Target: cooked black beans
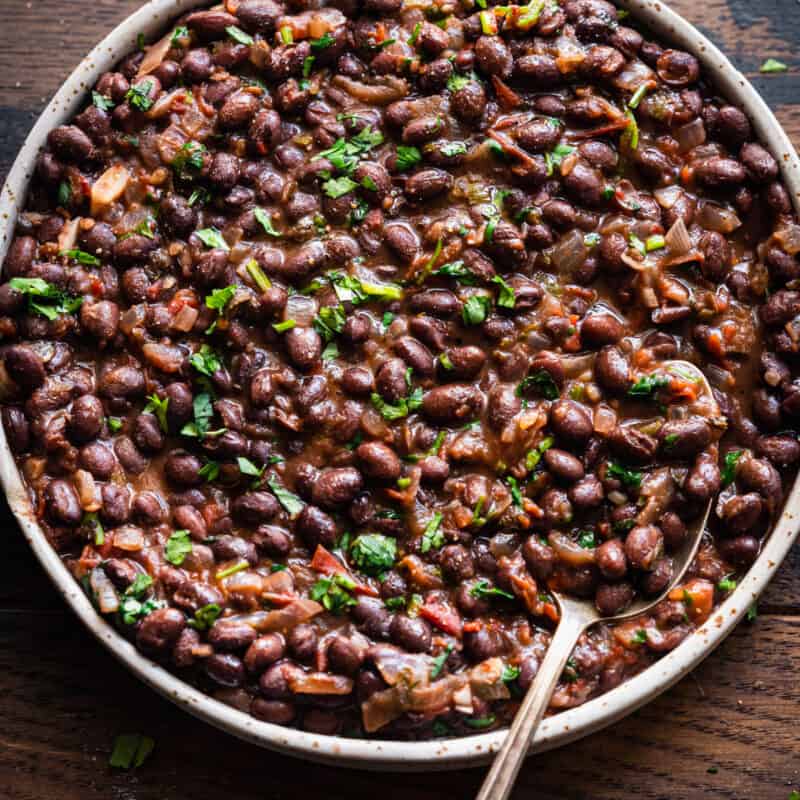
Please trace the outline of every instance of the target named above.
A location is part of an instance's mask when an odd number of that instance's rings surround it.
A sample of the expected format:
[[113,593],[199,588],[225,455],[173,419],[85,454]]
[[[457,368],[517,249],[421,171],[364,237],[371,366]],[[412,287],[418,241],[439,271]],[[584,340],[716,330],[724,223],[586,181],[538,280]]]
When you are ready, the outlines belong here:
[[[492,658],[519,669],[518,687],[530,686],[552,627],[549,591],[572,592],[614,616],[638,597],[656,598],[671,587],[679,552],[705,503],[717,496],[699,564],[681,584],[695,606],[671,598],[640,624],[646,641],[592,636],[575,651],[575,702],[594,696],[677,645],[721,593],[710,580],[753,564],[800,461],[800,389],[793,327],[800,312],[798,225],[774,155],[757,142],[746,114],[714,95],[694,55],[662,46],[617,21],[617,8],[604,0],[544,4],[533,31],[516,30],[509,14],[494,34],[484,15],[455,10],[446,27],[400,14],[400,0],[373,0],[320,11],[309,25],[303,3],[244,0],[223,8],[190,12],[158,64],[142,77],[140,53],[99,78],[96,101],[51,133],[6,258],[0,301],[3,427],[52,541],[90,587],[110,581],[101,601],[124,603],[114,618],[143,651],[218,689],[234,689],[258,719],[329,735],[349,730],[408,738],[408,720],[444,714],[455,733],[469,731],[469,716],[503,725],[514,706],[483,691],[471,669]],[[440,705],[420,714],[394,680],[398,670],[442,690]],[[720,414],[710,414],[693,380],[663,366],[671,359],[691,359],[712,379]],[[454,690],[471,684],[472,716],[455,707]],[[652,77],[636,105],[630,75]],[[376,708],[397,713],[373,723]]]

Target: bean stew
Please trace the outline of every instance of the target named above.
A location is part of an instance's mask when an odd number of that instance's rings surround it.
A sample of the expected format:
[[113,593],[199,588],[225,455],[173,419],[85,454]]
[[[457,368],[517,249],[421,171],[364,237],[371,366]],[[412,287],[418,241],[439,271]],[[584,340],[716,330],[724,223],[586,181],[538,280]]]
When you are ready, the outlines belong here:
[[[694,56],[657,43],[606,0],[532,0],[525,6],[476,0],[229,0],[180,17],[163,39],[142,46],[99,80],[79,115],[50,133],[4,266],[0,297],[2,421],[41,526],[101,614],[142,651],[215,697],[260,719],[321,734],[419,739],[483,731],[506,725],[533,677],[559,617],[552,590],[589,598],[608,616],[667,588],[688,524],[716,497],[708,531],[686,579],[649,615],[616,625],[598,625],[582,636],[550,704],[553,712],[584,703],[646,668],[702,624],[758,555],[799,461],[800,228],[774,156],[757,142],[746,114],[717,95]],[[666,365],[676,359],[692,361],[709,377],[715,402],[701,394],[696,377]]]

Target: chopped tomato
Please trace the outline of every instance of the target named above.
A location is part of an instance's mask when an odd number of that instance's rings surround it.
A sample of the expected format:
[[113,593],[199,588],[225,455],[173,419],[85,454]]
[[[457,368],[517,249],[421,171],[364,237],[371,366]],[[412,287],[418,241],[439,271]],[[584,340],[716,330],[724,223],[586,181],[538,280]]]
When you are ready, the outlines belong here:
[[445,604],[434,601],[429,601],[419,608],[418,614],[436,627],[445,632],[460,638],[462,634],[462,621],[458,613]]
[[669,599],[675,601],[681,601],[685,604],[686,613],[690,620],[696,624],[701,624],[707,620],[713,610],[714,586],[711,582],[704,579],[697,578],[691,580],[686,583],[675,588],[669,594]]
[[505,110],[510,110],[520,105],[522,101],[519,95],[508,86],[496,75],[492,75],[491,79],[495,89],[500,106]]
[[353,593],[376,597],[380,594],[373,587],[358,581],[353,577],[345,565],[340,561],[324,547],[318,544],[310,563],[311,568],[325,575],[332,575],[336,574],[343,575],[351,579],[355,584],[353,589]]

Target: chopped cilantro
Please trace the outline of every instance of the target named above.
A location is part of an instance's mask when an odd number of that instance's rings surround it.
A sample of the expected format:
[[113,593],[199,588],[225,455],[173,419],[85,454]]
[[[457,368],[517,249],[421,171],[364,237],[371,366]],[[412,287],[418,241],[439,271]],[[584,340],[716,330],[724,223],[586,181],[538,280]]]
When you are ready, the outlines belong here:
[[76,261],[82,265],[91,266],[99,266],[101,262],[97,257],[79,249],[70,249],[72,250],[61,251],[59,255]]
[[322,604],[325,609],[335,614],[343,612],[348,608],[356,605],[356,599],[349,593],[357,586],[348,576],[337,574],[329,577],[321,578],[311,587],[310,598]]
[[500,291],[498,296],[497,305],[504,308],[512,309],[515,307],[516,301],[515,291],[513,287],[506,282],[500,275],[495,275],[490,282],[500,285]]
[[218,229],[212,227],[199,230],[196,233],[197,235],[206,247],[222,249],[226,251],[230,249],[227,243]]
[[209,345],[203,344],[198,351],[193,354],[190,358],[190,363],[195,370],[204,375],[210,377],[223,367],[221,359],[218,353],[212,349]]
[[724,456],[724,464],[721,477],[721,483],[723,488],[728,486],[735,481],[737,465],[742,456],[745,451],[739,450],[731,450]]
[[168,427],[167,414],[169,403],[169,397],[160,398],[154,393],[147,396],[147,403],[144,408],[145,413],[153,413],[156,417],[163,432],[168,433]]
[[375,576],[393,567],[397,552],[397,547],[395,539],[379,534],[362,534],[354,540],[350,549],[351,559],[358,569],[366,574]]
[[254,210],[254,215],[256,220],[262,227],[266,233],[274,237],[280,237],[282,234],[274,228],[271,217],[261,207],[256,207]]
[[320,308],[318,313],[313,320],[313,325],[315,329],[326,342],[332,340],[336,335],[341,333],[346,322],[346,317],[344,309],[342,305],[336,306],[324,306]]
[[592,531],[581,531],[578,538],[578,543],[581,548],[590,549],[597,547],[597,543],[595,533]]
[[203,166],[203,156],[206,151],[206,147],[201,143],[193,141],[189,141],[184,144],[173,159],[171,165],[177,174],[182,177],[188,177],[190,171],[199,172]]
[[153,106],[154,102],[150,95],[154,85],[152,79],[146,79],[132,86],[128,91],[125,98],[131,106],[141,111],[146,112]]
[[332,178],[326,181],[322,184],[322,188],[326,195],[333,199],[337,199],[351,192],[358,187],[357,183],[347,176],[343,176],[338,178]]
[[96,91],[92,91],[92,101],[94,106],[103,111],[110,111],[114,109],[115,105],[112,100]]
[[532,389],[543,397],[548,400],[556,400],[560,395],[559,390],[550,372],[544,369],[540,369],[525,377],[516,388],[516,394],[521,397],[528,389]]
[[172,533],[165,546],[164,551],[164,556],[167,561],[176,566],[180,566],[183,562],[186,556],[192,552],[192,544],[188,530],[177,530]]
[[371,400],[374,406],[386,420],[392,421],[406,417],[421,406],[422,402],[422,392],[421,388],[415,388],[407,398],[401,398],[396,405],[390,404],[383,399],[379,394],[373,392],[371,395]]
[[442,652],[438,656],[434,657],[431,665],[430,678],[433,680],[439,677],[439,676],[443,670],[445,664],[453,649],[452,645],[448,643]]
[[296,516],[304,509],[304,503],[294,494],[281,485],[275,478],[268,478],[266,482],[273,494],[286,511],[292,517]]
[[187,624],[196,630],[201,631],[208,630],[220,615],[222,610],[220,606],[214,602],[201,607],[195,613],[193,619],[189,620]]
[[512,594],[496,587],[491,586],[487,580],[481,580],[470,589],[470,596],[478,598],[500,597],[505,599],[514,600],[515,596]]
[[467,298],[462,308],[462,318],[465,325],[472,326],[482,324],[485,320],[489,312],[491,305],[491,301],[489,297],[485,295],[474,294]]
[[236,26],[229,26],[225,28],[225,30],[229,37],[240,44],[249,46],[254,44],[254,38]]
[[607,475],[613,478],[620,480],[624,485],[636,488],[640,486],[643,476],[641,472],[629,470],[615,462],[608,462],[607,471]]
[[11,288],[28,297],[28,311],[46,318],[52,321],[62,314],[71,314],[79,309],[83,301],[82,297],[72,297],[55,286],[40,278],[26,278],[14,277],[9,281]]
[[420,151],[417,147],[412,146],[398,145],[396,152],[396,167],[398,171],[405,171],[410,169],[420,162],[422,158]]
[[525,465],[528,472],[533,471],[539,463],[544,452],[551,448],[554,443],[553,437],[546,437],[539,443],[537,447],[530,451],[526,455],[526,461]]

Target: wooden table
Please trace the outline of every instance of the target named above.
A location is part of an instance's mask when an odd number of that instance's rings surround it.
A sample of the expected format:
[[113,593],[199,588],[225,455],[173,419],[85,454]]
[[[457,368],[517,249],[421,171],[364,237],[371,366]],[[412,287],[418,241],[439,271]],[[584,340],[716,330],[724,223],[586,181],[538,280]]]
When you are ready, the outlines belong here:
[[[257,749],[196,721],[136,681],[80,627],[31,555],[7,508],[0,508],[3,561],[0,601],[0,800],[194,800],[304,797],[316,793],[331,800],[357,800],[385,793],[391,797],[470,798],[483,777],[480,769],[407,778],[315,766]],[[789,558],[761,601],[757,621],[744,624],[692,675],[644,709],[611,728],[564,749],[530,759],[522,771],[515,797],[668,800],[703,798],[783,800],[800,787],[800,748],[797,731],[800,690],[795,659],[800,658],[800,554]],[[0,35],[0,176],[4,176],[24,137],[47,100],[88,49],[108,30],[141,4],[136,0],[35,0],[27,2],[0,1],[3,17]],[[714,39],[753,80],[794,140],[800,143],[800,8],[795,0],[674,0],[673,5]],[[156,750],[144,767],[136,772],[118,772],[106,766],[112,742],[120,732],[143,732],[155,738]],[[790,73],[760,77],[758,67],[769,56],[794,65]]]

